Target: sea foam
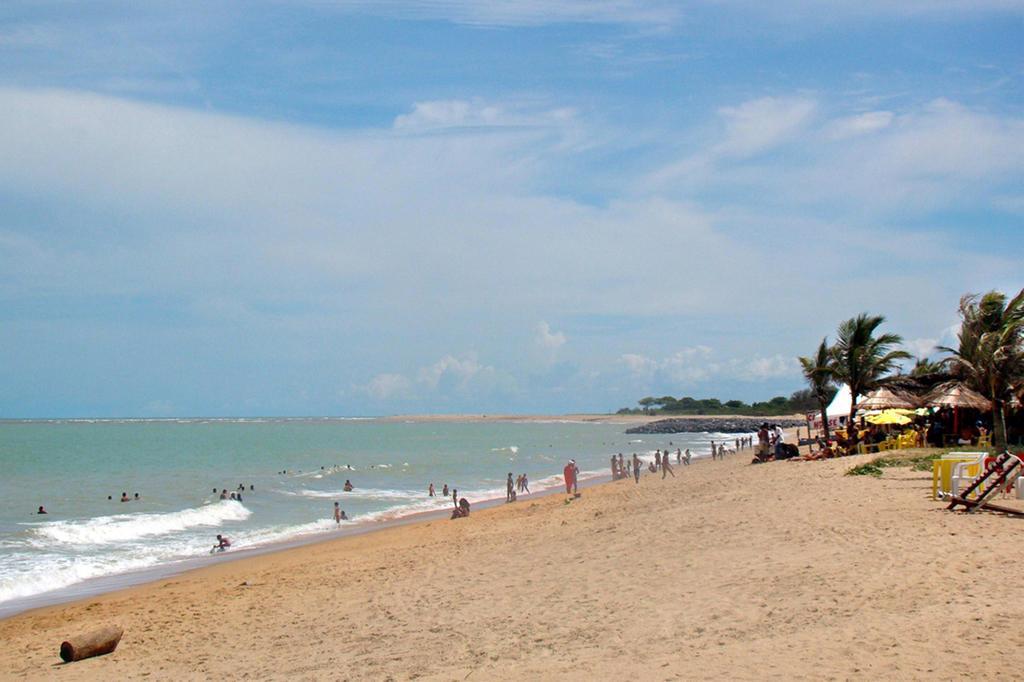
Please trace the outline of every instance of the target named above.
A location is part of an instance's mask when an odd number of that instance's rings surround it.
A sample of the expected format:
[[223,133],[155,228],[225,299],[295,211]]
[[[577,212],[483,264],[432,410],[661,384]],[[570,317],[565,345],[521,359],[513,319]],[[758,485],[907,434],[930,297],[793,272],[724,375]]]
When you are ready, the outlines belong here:
[[41,524],[32,529],[30,543],[36,546],[45,546],[56,542],[75,546],[102,545],[127,542],[142,538],[170,534],[201,526],[217,526],[225,522],[246,520],[252,513],[238,501],[224,500],[214,504],[167,513],[122,514],[96,517],[84,520],[55,521]]

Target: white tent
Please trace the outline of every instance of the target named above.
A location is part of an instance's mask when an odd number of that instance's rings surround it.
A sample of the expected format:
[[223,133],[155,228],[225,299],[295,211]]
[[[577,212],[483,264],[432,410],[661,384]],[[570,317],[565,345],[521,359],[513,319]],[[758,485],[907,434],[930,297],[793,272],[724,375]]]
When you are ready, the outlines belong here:
[[835,396],[826,409],[826,413],[830,420],[840,417],[848,417],[852,406],[852,395],[849,387],[845,384],[841,384]]

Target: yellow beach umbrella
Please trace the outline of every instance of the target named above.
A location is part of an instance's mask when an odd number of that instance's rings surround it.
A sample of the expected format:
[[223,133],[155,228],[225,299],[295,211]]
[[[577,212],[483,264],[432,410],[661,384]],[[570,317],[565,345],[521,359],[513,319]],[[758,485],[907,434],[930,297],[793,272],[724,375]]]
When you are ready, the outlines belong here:
[[867,422],[878,425],[904,425],[910,423],[911,419],[904,415],[900,414],[893,410],[887,410],[879,414],[866,417]]

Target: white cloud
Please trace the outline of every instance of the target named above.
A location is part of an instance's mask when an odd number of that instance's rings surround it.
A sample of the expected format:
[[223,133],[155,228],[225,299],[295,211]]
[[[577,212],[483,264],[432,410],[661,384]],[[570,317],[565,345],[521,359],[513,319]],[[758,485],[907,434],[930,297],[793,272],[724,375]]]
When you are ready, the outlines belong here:
[[430,395],[448,396],[482,388],[490,388],[495,375],[494,367],[482,365],[473,355],[460,358],[452,355],[446,355],[433,364],[420,368],[413,379],[401,373],[382,373],[375,376],[365,385],[357,388],[377,401],[411,400]]
[[480,100],[440,100],[415,103],[410,113],[397,116],[394,122],[394,129],[405,132],[419,132],[455,128],[543,127],[563,126],[571,122],[577,113],[570,108],[541,109],[525,104],[503,104],[487,103]]
[[622,354],[619,359],[621,363],[625,364],[629,371],[636,376],[643,378],[650,378],[658,368],[658,363],[653,359],[641,354]]
[[663,0],[488,0],[484,2],[476,0],[394,0],[384,3],[374,0],[337,0],[333,3],[336,8],[386,16],[417,19],[444,19],[457,23],[486,26],[533,26],[560,23],[586,23],[666,26],[674,24],[680,18],[680,9],[676,3]]
[[[516,389],[515,378],[536,371],[536,363],[520,356],[548,348],[580,367],[579,376],[617,364],[637,381],[696,382],[782,372],[774,358],[810,327],[817,339],[869,301],[882,301],[900,333],[930,337],[964,291],[985,289],[994,277],[1010,281],[1020,269],[1012,254],[966,252],[956,238],[936,230],[903,231],[895,218],[883,230],[863,215],[886,210],[896,189],[907,193],[925,182],[941,200],[964,183],[997,184],[1020,173],[1021,121],[944,102],[894,112],[890,125],[853,139],[827,141],[830,122],[847,117],[797,105],[766,129],[739,122],[757,109],[783,111],[777,103],[734,107],[734,126],[698,151],[800,148],[795,159],[718,157],[702,182],[723,199],[718,209],[703,207],[685,190],[609,192],[602,202],[576,201],[557,185],[576,154],[549,144],[562,130],[555,124],[539,134],[499,125],[481,135],[469,125],[442,136],[384,129],[342,132],[272,123],[68,91],[0,89],[0,188],[6,195],[38,199],[77,219],[38,224],[8,212],[0,229],[0,292],[15,300],[126,299],[172,301],[174,313],[200,319],[196,337],[243,331],[267,346],[293,349],[318,359],[337,352],[330,386],[361,386],[360,395],[429,402],[445,395],[479,396]],[[709,351],[710,336],[697,330],[681,351],[673,339],[639,340],[631,320],[665,320],[664,327],[682,328],[693,317],[719,325],[763,325],[766,311],[784,310],[785,328],[753,353],[749,338]],[[521,322],[610,317],[613,330],[569,343],[563,331]],[[485,357],[516,358],[497,368],[449,350],[477,338]],[[951,302],[939,312],[891,296],[891,291],[928,291],[931,300]],[[809,200],[828,203],[828,220],[805,209]],[[617,187],[633,183],[631,170],[614,170]],[[448,122],[484,115],[454,112]],[[877,268],[877,262],[899,262],[899,268]]]
[[641,354],[622,354],[619,359],[635,377],[643,379],[659,378],[663,380],[686,384],[703,382],[719,372],[720,366],[710,360],[713,353],[711,347],[701,346],[685,347],[660,360],[656,360]]
[[799,364],[795,358],[779,354],[768,356],[757,356],[749,359],[735,358],[726,360],[717,358],[716,353],[711,347],[700,345],[679,350],[659,361],[641,354],[623,354],[619,359],[628,369],[635,379],[658,385],[680,385],[686,387],[724,380],[737,380],[745,382],[762,382],[773,379],[799,376]]
[[742,378],[758,381],[775,378],[799,375],[799,362],[793,357],[789,357],[777,354],[769,357],[757,357],[745,362],[738,363],[737,375]]
[[494,372],[493,367],[481,365],[475,357],[457,358],[451,355],[446,355],[431,366],[422,368],[418,375],[418,381],[432,389],[436,389],[443,383],[451,383],[458,388],[465,388],[476,377],[482,373],[489,374]]
[[[772,100],[754,100],[725,111],[737,122],[696,152],[687,153],[648,176],[638,187],[654,187],[663,192],[687,195],[698,189],[743,192],[763,203],[776,204],[791,213],[808,204],[824,206],[832,214],[838,207],[855,209],[861,213],[880,213],[894,210],[924,212],[999,192],[1012,195],[1024,174],[1024,118],[1012,115],[997,115],[942,98],[900,111],[876,111],[854,115],[836,115],[812,126],[814,109],[803,99],[780,98]],[[754,155],[769,150],[774,152],[770,160]]]
[[716,155],[731,157],[746,157],[766,151],[794,138],[811,120],[817,108],[816,100],[804,97],[765,97],[747,101],[738,106],[719,108],[719,114],[725,124],[726,129],[724,138],[715,148]]
[[379,401],[385,401],[411,397],[412,382],[403,375],[391,373],[383,373],[375,376],[364,388],[365,392],[373,399]]
[[541,349],[552,352],[556,351],[566,343],[567,339],[566,335],[562,332],[553,332],[549,324],[545,321],[541,321],[537,326],[536,331],[535,342]]
[[892,123],[894,116],[892,111],[872,111],[851,116],[839,118],[831,122],[827,127],[829,138],[837,140],[872,133],[884,129]]
[[936,347],[939,342],[937,338],[917,338],[915,339],[904,339],[904,345],[908,351],[916,357],[923,358],[927,358],[936,352]]

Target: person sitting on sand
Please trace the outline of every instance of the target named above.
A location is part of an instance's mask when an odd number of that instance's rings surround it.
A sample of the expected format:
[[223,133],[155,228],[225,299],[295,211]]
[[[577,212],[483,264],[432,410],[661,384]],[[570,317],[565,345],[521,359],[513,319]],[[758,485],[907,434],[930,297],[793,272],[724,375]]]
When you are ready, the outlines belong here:
[[466,518],[470,515],[470,504],[463,496],[453,510],[451,519]]
[[343,489],[346,492],[350,492],[353,490],[353,486],[350,481],[351,480],[346,479]]
[[218,534],[216,538],[218,542],[217,544],[213,546],[213,550],[218,551],[224,551],[231,546],[230,540],[225,536]]
[[801,458],[792,458],[792,461],[797,461],[801,460],[808,461],[813,461],[835,457],[833,449],[827,444],[818,451],[819,452],[806,454]]

